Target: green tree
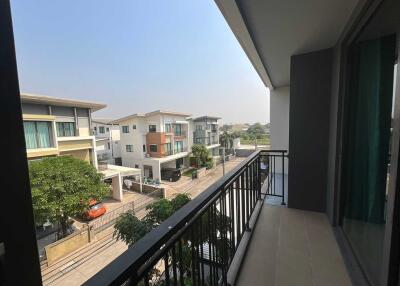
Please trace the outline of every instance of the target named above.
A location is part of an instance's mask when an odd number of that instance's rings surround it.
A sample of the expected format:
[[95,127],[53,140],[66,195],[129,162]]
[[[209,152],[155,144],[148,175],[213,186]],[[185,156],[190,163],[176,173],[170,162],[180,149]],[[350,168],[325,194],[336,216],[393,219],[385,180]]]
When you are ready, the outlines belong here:
[[69,156],[59,156],[29,162],[29,172],[32,195],[33,207],[36,223],[42,223],[48,219],[53,222],[58,222],[60,226],[59,236],[63,237],[67,235],[69,226],[69,217],[78,216],[85,212],[88,208],[89,201],[93,199],[100,201],[109,193],[109,187],[102,181],[102,177],[92,165],[82,160]]
[[208,162],[210,157],[210,153],[208,149],[207,149],[205,145],[197,144],[196,144],[192,146],[192,154],[195,158],[197,166],[200,167],[206,166],[207,162]]
[[160,224],[180,208],[190,201],[190,197],[185,194],[180,194],[171,200],[166,199],[162,199],[147,206],[146,209],[148,212],[142,220],[140,220],[135,216],[134,212],[129,212],[122,215],[118,218],[114,227],[114,237],[123,241],[131,246],[154,228]]
[[152,229],[150,225],[145,222],[138,219],[133,211],[128,212],[123,214],[118,218],[114,227],[115,228],[113,236],[119,240],[123,241],[130,246],[140,239],[144,236]]
[[225,132],[220,135],[220,142],[222,146],[229,150],[231,150],[233,147],[233,142],[234,138],[233,138],[232,134],[228,133],[229,132]]
[[250,126],[249,127],[246,132],[254,138],[255,137],[259,138],[261,136],[265,134],[266,134],[266,127],[259,123],[256,123]]

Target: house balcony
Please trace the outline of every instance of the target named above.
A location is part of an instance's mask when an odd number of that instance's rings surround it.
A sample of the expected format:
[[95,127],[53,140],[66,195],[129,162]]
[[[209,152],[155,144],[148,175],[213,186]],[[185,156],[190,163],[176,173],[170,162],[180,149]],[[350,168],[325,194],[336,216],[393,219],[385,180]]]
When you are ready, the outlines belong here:
[[288,158],[284,151],[256,151],[233,170],[179,210],[85,283],[85,285],[275,285],[289,286],[294,285],[351,285],[339,248],[325,214],[320,213],[287,208],[287,176],[281,173],[287,163]]

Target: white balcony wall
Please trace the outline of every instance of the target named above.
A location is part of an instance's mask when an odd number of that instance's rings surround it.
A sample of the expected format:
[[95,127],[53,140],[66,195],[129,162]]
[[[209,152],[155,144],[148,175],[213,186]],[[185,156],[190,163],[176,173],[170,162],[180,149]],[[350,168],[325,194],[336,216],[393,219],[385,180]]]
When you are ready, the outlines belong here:
[[[288,85],[284,87],[280,87],[270,91],[270,115],[271,125],[270,130],[271,150],[289,150],[289,118],[290,96],[290,89]],[[276,166],[277,172],[281,172],[282,167],[280,163]],[[286,160],[285,165],[285,172],[287,175],[288,169],[288,165]]]

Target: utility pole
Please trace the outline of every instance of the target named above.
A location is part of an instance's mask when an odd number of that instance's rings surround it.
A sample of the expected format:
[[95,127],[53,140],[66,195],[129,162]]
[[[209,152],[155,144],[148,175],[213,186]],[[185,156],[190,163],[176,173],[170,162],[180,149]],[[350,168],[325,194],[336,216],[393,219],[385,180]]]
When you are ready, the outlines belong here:
[[222,157],[223,157],[222,161],[223,175],[224,177],[225,173],[225,145],[222,149]]

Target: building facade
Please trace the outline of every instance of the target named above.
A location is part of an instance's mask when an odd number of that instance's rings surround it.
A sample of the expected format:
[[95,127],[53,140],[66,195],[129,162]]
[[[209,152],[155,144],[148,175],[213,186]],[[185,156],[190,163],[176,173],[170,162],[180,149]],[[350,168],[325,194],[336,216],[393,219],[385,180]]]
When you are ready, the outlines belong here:
[[96,139],[96,144],[97,158],[99,162],[103,162],[112,164],[121,165],[121,159],[120,137],[120,128],[118,124],[112,124],[110,119],[92,119],[93,133]]
[[189,165],[188,157],[190,150],[191,144],[189,139],[190,129],[188,118],[191,115],[187,113],[173,112],[159,110],[143,114],[135,114],[113,121],[112,123],[119,124],[121,133],[120,141],[122,165],[124,166],[138,168],[142,169],[144,177],[155,179],[161,179],[161,169],[166,168],[182,169]]
[[219,140],[219,127],[218,123],[219,117],[211,116],[202,116],[190,120],[191,128],[193,131],[193,137],[192,144],[198,144],[205,145],[209,149],[210,153],[213,157],[219,155],[219,149],[220,145]]
[[58,98],[39,95],[25,94],[21,94],[21,98],[25,139],[27,156],[28,160],[37,159],[50,156],[69,155],[89,162],[97,168],[96,142],[94,137],[91,133],[91,113],[105,107],[107,105],[90,102]]

